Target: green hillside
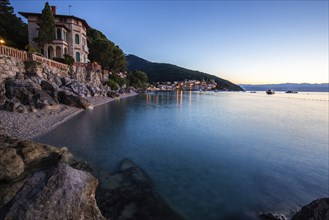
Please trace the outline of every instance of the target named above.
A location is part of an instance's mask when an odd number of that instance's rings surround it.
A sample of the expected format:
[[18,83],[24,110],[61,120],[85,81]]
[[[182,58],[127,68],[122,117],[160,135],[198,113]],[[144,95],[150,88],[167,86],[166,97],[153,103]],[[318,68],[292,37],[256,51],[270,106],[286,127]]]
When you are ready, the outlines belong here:
[[126,55],[128,65],[128,69],[132,71],[136,70],[140,70],[147,73],[150,82],[180,81],[184,81],[185,79],[190,80],[214,80],[218,85],[218,89],[226,89],[232,91],[241,91],[242,89],[241,87],[226,80],[220,78],[216,76],[201,72],[187,69],[174,65],[170,64],[160,63],[155,63],[145,60],[134,55]]

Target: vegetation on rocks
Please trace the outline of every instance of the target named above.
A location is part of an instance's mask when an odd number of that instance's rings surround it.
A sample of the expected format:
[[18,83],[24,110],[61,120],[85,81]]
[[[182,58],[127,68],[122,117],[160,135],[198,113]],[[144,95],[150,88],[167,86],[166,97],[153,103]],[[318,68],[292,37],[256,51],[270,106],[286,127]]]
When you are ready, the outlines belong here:
[[121,88],[124,88],[132,86],[132,87],[137,88],[146,88],[148,84],[148,79],[147,74],[141,71],[129,71],[126,78],[123,78],[117,74],[116,73],[109,75],[109,80],[105,83],[113,90],[117,90]]

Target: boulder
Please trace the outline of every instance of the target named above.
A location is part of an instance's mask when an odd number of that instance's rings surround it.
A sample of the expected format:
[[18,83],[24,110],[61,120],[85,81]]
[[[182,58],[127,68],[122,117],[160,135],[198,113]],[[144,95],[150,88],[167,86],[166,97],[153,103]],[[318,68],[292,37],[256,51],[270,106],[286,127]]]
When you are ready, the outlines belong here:
[[6,103],[5,110],[11,111],[15,111],[16,108],[18,112],[24,112],[24,107],[18,107],[19,103],[14,100],[18,100],[21,104],[29,106],[33,106],[40,109],[45,107],[55,105],[59,102],[55,100],[45,91],[43,91],[41,86],[31,80],[7,80],[5,83],[5,94],[7,98],[12,100],[12,103]]
[[146,220],[151,219],[155,219],[162,220],[169,219],[173,220],[178,219],[182,219],[182,217],[175,213],[157,193],[150,179],[143,170],[135,165],[132,161],[125,159],[122,163],[119,173],[116,174],[109,177],[108,182],[102,182],[101,186],[98,190],[96,196],[99,206],[104,216],[111,219],[142,219]]
[[0,171],[1,169],[0,176],[0,181],[9,181],[15,178],[21,174],[24,170],[24,163],[22,159],[18,154],[17,156],[16,149],[14,148],[1,148],[0,151]]
[[323,198],[312,201],[310,204],[309,204],[301,208],[301,210],[296,213],[291,219],[294,220],[328,220],[329,218],[329,198]]
[[26,108],[22,105],[18,99],[15,98],[10,100],[5,100],[5,102],[2,106],[1,109],[6,111],[22,113],[26,112]]
[[50,81],[51,81],[57,85],[58,87],[62,86],[62,79],[59,77],[57,76],[50,79]]
[[6,80],[5,83],[5,88],[6,92],[5,94],[8,99],[12,99],[14,98],[18,99],[21,103],[25,105],[29,105],[32,100],[32,96],[37,92],[35,91],[40,91],[41,89],[40,85],[28,80]]
[[108,91],[107,94],[107,96],[111,98],[115,98],[120,96],[120,94],[115,91]]
[[75,80],[69,77],[67,77],[63,78],[65,77],[61,78],[62,86],[68,86],[72,83],[76,81]]
[[[77,163],[73,157],[66,148],[59,148],[26,140],[20,140],[0,135],[0,203],[0,207],[4,206],[7,203],[13,198],[24,183],[27,177],[33,174],[37,170],[43,170],[55,166],[60,162],[71,163]],[[89,165],[84,164],[84,168]]]
[[57,95],[57,91],[56,91],[53,93],[41,90],[39,91],[37,91],[34,96],[33,99],[35,102],[36,103],[30,103],[31,106],[31,104],[33,105],[40,109],[41,109],[48,106],[52,106],[58,104],[58,100],[57,102],[54,98],[58,99]]
[[60,163],[55,167],[42,171],[37,172],[25,182],[24,186],[19,191],[13,199],[5,206],[0,210],[0,215],[4,219],[87,219],[104,219],[100,211],[97,206],[95,198],[95,191],[99,181],[90,174],[79,170],[74,169],[67,165]]
[[71,94],[66,91],[59,91],[58,95],[59,101],[59,102],[69,106],[74,107],[86,109],[92,109],[93,107],[92,103],[88,101],[88,100],[82,97],[79,97],[75,95]]
[[17,72],[15,78],[21,80],[25,79],[24,78],[24,74],[19,72]]
[[78,82],[79,81],[75,81],[69,85],[69,88],[77,95],[82,97],[86,97],[90,96],[90,92],[89,89],[88,89],[86,84]]
[[[10,183],[4,184],[0,184],[0,209],[12,199],[23,185],[25,183],[26,179],[17,179],[19,180],[8,182]],[[0,218],[1,220],[1,215]]]
[[4,83],[0,83],[0,104],[4,104],[7,98],[6,99],[5,92],[5,84]]
[[259,219],[264,220],[284,220],[286,219],[282,216],[280,217],[276,215],[274,216],[273,214],[269,213],[267,214],[263,214],[259,215]]
[[69,162],[73,160],[73,156],[70,154],[66,148],[58,148],[43,144],[42,144],[27,140],[23,140],[23,141],[18,142],[16,146],[14,147],[16,148],[18,153],[22,158],[26,166],[31,165],[40,167],[41,165],[43,166],[47,166],[55,164],[59,162]]
[[46,82],[45,80],[41,82],[41,85],[42,89],[48,93],[57,104],[58,102],[58,93],[59,87],[54,83],[47,81]]
[[97,96],[98,94],[98,92],[99,88],[90,86],[91,85],[87,85],[87,89],[88,89],[91,96]]

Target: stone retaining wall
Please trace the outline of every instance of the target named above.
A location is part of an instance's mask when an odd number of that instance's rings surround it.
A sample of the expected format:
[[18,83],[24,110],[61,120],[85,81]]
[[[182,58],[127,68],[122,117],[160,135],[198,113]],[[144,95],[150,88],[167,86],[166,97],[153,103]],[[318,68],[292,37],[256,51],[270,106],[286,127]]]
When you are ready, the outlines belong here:
[[0,56],[0,83],[2,83],[7,77],[11,78],[15,77],[17,73],[25,73],[25,65],[23,61],[17,58],[6,56]]
[[54,77],[70,77],[79,81],[79,82],[88,84],[94,87],[98,87],[102,85],[102,78],[103,78],[101,70],[93,68],[91,68],[88,66],[73,65],[71,68],[66,65],[57,66],[51,65],[47,62],[33,61],[29,59],[23,60],[13,57],[4,55],[0,55],[0,84],[7,78],[14,78],[17,73],[21,73],[26,74],[37,76],[48,80]]

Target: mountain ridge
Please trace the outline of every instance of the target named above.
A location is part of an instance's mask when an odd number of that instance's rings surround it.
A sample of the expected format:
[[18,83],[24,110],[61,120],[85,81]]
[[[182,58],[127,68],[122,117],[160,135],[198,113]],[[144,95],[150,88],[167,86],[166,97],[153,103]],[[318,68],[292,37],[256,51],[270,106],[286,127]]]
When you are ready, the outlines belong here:
[[192,70],[178,66],[173,64],[152,62],[145,59],[139,57],[135,55],[130,54],[126,56],[128,65],[128,69],[132,71],[139,70],[145,72],[148,76],[150,82],[180,81],[189,80],[214,80],[218,84],[218,88],[220,89],[234,91],[241,91],[243,90],[240,86],[229,81],[213,75],[196,70]]

